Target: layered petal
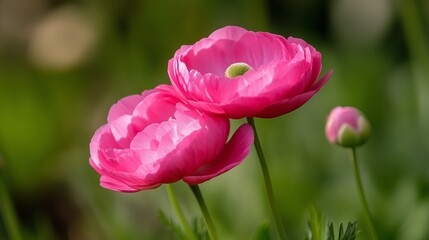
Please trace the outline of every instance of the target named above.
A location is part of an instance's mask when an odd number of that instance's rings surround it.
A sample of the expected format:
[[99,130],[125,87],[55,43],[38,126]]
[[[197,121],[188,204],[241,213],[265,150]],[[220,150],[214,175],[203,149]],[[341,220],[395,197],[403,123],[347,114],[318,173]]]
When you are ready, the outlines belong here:
[[[101,175],[100,180],[101,186],[115,191],[132,192],[155,188],[162,184],[175,182],[193,174],[204,166],[213,166],[208,168],[217,169],[220,162],[219,158],[227,158],[228,162],[223,168],[209,174],[214,177],[238,164],[248,154],[249,149],[240,145],[248,142],[249,138],[245,133],[249,131],[241,130],[226,144],[229,133],[229,122],[227,118],[196,109],[180,100],[179,96],[172,86],[162,85],[152,90],[146,91],[141,94],[123,98],[111,108],[107,124],[100,127],[95,133],[90,144],[90,165]],[[243,142],[239,144],[239,138],[243,138]]]
[[[169,143],[158,144],[163,147],[172,144],[169,153],[160,158],[151,166],[152,173],[147,176],[149,180],[155,182],[163,181],[168,183],[177,181],[190,174],[204,164],[211,161],[219,155],[225,144],[229,131],[229,121],[223,118],[214,117],[206,120],[200,118],[198,122],[194,120],[187,122],[180,118],[176,118],[177,125],[174,133],[172,133],[169,139],[174,139]],[[158,148],[157,153],[163,150]],[[181,127],[179,122],[184,122]],[[173,138],[181,138],[176,140]]]
[[[282,115],[294,110],[299,107],[307,101],[306,97],[312,97],[319,89],[318,79],[322,69],[321,54],[312,46],[301,39],[291,37],[287,39],[279,35],[263,32],[255,32],[233,26],[227,26],[212,33],[208,38],[204,38],[194,44],[178,50],[173,58],[169,60],[168,69],[170,80],[182,99],[196,108],[231,118],[236,118],[266,116],[274,117]],[[225,71],[234,64],[245,64],[251,69],[241,75],[230,78],[225,76]],[[281,105],[281,111],[271,106]],[[330,77],[319,80],[319,82],[325,82]]]
[[135,107],[144,99],[144,95],[132,95],[121,99],[115,104],[110,108],[108,115],[108,122],[111,122],[122,116],[132,114],[132,111],[133,113]]
[[225,39],[238,40],[241,36],[247,32],[247,30],[243,28],[236,26],[226,26],[226,27],[219,29],[210,34],[209,38],[217,40],[218,39]]
[[245,124],[239,127],[230,140],[225,146],[217,157],[217,158],[201,166],[195,171],[190,175],[184,177],[184,181],[188,183],[193,185],[202,183],[211,179],[231,169],[241,163],[248,154],[249,154],[251,145],[253,143],[254,139],[253,131],[250,125]]
[[281,101],[275,103],[267,107],[257,114],[256,115],[257,117],[266,118],[272,118],[280,115],[285,112],[290,112],[298,108],[307,102],[313,95],[317,93],[328,80],[332,73],[332,70],[331,70],[315,84],[311,90],[295,96],[289,99],[285,99]]
[[108,125],[104,125],[97,129],[96,131],[90,142],[90,156],[91,154],[90,162],[96,169],[97,170],[101,169],[101,164],[105,159],[103,155],[101,154],[100,149],[109,148],[119,148],[119,145],[113,137],[110,131],[110,129]]
[[100,184],[102,187],[116,191],[125,192],[135,192],[139,190],[127,185],[123,182],[111,177],[107,175],[103,175],[100,179]]

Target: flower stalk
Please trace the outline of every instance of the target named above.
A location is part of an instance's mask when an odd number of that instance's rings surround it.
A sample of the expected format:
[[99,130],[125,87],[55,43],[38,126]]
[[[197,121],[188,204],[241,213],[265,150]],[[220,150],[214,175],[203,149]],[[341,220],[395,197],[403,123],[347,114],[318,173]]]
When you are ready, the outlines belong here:
[[257,152],[261,168],[263,175],[265,186],[270,206],[275,222],[275,224],[279,238],[284,240],[287,239],[285,231],[283,227],[283,224],[275,203],[274,193],[268,168],[262,149],[257,132],[255,123],[253,118],[249,117],[248,116],[247,121],[252,127],[254,132],[254,145]]
[[200,189],[198,185],[189,185],[198,203],[203,214],[209,235],[211,240],[217,240],[219,239],[214,225],[207,207],[206,205]]
[[193,240],[197,240],[197,239],[194,233],[191,229],[186,220],[178,202],[174,191],[173,188],[172,184],[167,184],[167,190],[170,202],[178,217],[181,224],[184,229],[186,235],[188,239]]
[[372,215],[369,208],[364,192],[360,175],[359,167],[357,161],[356,148],[354,147],[351,148],[353,161],[355,179],[358,190],[359,196],[363,207],[366,220],[369,230],[371,239],[376,240],[378,239],[377,236],[375,229],[373,220]]

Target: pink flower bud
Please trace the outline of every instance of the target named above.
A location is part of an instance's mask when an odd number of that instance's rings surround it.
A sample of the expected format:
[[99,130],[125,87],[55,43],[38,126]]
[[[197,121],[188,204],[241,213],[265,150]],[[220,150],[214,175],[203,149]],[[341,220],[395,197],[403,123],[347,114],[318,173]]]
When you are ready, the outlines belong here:
[[337,144],[344,147],[356,147],[361,145],[366,142],[369,138],[371,134],[371,128],[369,123],[364,114],[357,109],[353,107],[335,107],[330,113],[328,117],[325,129],[326,135],[328,139],[331,143]]

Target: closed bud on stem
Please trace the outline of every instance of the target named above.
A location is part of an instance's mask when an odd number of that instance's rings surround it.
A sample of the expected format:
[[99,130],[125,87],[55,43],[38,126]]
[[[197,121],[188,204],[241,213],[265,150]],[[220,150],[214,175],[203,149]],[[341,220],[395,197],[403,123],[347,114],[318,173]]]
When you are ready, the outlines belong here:
[[328,140],[332,143],[345,147],[356,147],[361,145],[365,143],[369,138],[371,134],[371,127],[369,122],[363,113],[357,109],[353,107],[335,107],[328,116],[326,125],[325,130]]

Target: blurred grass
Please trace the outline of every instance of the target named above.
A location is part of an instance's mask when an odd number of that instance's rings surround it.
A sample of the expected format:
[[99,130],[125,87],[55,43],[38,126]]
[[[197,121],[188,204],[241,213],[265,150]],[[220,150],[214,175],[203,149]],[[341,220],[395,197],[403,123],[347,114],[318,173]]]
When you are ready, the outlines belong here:
[[[98,186],[98,176],[88,165],[90,139],[96,128],[105,123],[109,107],[120,98],[168,82],[167,61],[181,45],[193,43],[216,29],[226,25],[239,25],[255,31],[269,31],[287,36],[291,35],[305,39],[323,53],[324,73],[333,67],[334,75],[321,92],[296,112],[274,119],[256,119],[262,143],[272,174],[275,193],[290,239],[302,239],[305,235],[305,225],[310,205],[314,205],[335,223],[358,220],[359,240],[367,237],[353,180],[352,165],[347,152],[326,142],[324,134],[325,117],[335,105],[353,105],[365,112],[373,126],[375,136],[359,151],[364,183],[380,239],[429,239],[429,158],[429,136],[427,124],[428,64],[429,4],[424,0],[370,1],[337,0],[282,1],[278,0],[200,1],[52,1],[7,0],[0,3],[0,177],[4,180],[17,214],[24,239],[170,239],[174,236],[158,219],[158,208],[174,218],[164,187],[131,195],[111,192]],[[207,202],[222,239],[249,239],[270,216],[256,155],[253,151],[251,156],[239,167],[201,186]],[[96,43],[83,59],[65,69],[54,66],[42,69],[28,54],[32,36],[32,26],[49,14],[65,5],[72,6],[88,18],[95,27]],[[188,219],[200,216],[195,200],[184,184],[176,183],[178,197]],[[0,239],[7,239],[5,220],[0,218]],[[242,121],[233,121],[235,127]]]

